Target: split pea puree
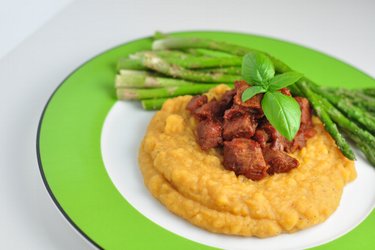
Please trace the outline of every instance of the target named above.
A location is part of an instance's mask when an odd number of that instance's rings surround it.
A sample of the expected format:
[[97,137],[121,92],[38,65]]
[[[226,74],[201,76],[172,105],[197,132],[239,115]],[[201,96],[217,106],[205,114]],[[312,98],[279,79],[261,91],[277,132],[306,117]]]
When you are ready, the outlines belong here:
[[[145,184],[154,197],[171,211],[195,225],[212,232],[234,235],[265,237],[273,236],[285,232],[290,233],[324,222],[338,207],[345,184],[357,178],[354,163],[343,156],[317,117],[313,117],[314,127],[317,132],[315,136],[307,141],[307,146],[291,155],[299,161],[300,165],[288,173],[276,174],[265,178],[260,181],[253,181],[243,176],[237,176],[231,171],[225,170],[222,164],[222,154],[216,149],[212,149],[207,152],[201,150],[196,141],[196,130],[197,122],[185,108],[192,96],[182,96],[167,101],[159,112],[154,116],[149,125],[139,152],[139,163],[144,179]],[[229,88],[223,84],[207,92],[209,99],[214,97],[218,99]]]

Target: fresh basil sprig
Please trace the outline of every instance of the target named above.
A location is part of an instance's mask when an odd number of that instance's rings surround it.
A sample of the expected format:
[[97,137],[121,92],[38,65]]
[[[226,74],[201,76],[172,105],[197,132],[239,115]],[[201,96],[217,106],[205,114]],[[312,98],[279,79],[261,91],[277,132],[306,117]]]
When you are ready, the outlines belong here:
[[243,79],[253,86],[244,91],[241,97],[242,101],[245,102],[257,94],[265,93],[261,102],[263,111],[270,124],[282,135],[290,141],[294,138],[300,127],[301,112],[300,107],[296,100],[289,96],[284,95],[277,90],[286,87],[298,81],[303,75],[293,71],[280,74],[275,76],[275,70],[272,61],[265,55],[261,53],[250,53],[243,56],[242,69],[241,71]]
[[268,81],[274,77],[275,73],[274,65],[273,64],[271,60],[266,55],[259,53],[248,53],[250,54],[246,54],[243,58],[241,72],[244,79],[245,80],[249,83],[251,82],[264,83]]

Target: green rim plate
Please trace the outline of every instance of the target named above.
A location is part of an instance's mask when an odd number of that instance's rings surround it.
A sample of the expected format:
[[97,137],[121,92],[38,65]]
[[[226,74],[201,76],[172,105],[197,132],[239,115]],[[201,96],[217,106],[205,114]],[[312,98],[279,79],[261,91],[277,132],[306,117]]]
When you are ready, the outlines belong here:
[[[101,157],[100,140],[103,123],[110,109],[116,101],[114,88],[115,64],[118,58],[140,50],[150,49],[152,39],[148,37],[130,42],[111,49],[89,60],[68,76],[51,96],[44,110],[40,120],[37,137],[37,153],[41,175],[48,191],[56,205],[66,218],[82,235],[99,248],[114,249],[124,248],[141,249],[208,249],[212,248],[181,237],[153,223],[132,207],[121,195],[111,181],[106,171]],[[284,61],[296,70],[319,83],[329,86],[364,87],[374,86],[375,80],[369,76],[347,64],[319,52],[291,43],[274,39],[246,34],[223,32],[180,32],[172,35],[184,37],[191,36],[209,38],[231,42],[265,51]],[[375,222],[375,212],[373,211],[365,221],[349,233],[315,249],[371,249],[375,244],[375,237],[370,233]]]

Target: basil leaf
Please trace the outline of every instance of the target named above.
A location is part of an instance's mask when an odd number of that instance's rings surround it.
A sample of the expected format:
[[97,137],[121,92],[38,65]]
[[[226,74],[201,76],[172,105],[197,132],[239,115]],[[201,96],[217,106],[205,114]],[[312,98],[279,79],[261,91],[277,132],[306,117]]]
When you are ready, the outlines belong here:
[[283,74],[277,75],[270,80],[269,85],[269,90],[272,91],[281,89],[295,83],[296,82],[300,79],[301,79],[303,75],[297,72],[288,72]]
[[265,93],[266,91],[266,89],[261,86],[255,86],[248,88],[243,92],[241,98],[243,103],[244,102],[248,100],[257,94],[261,93]]
[[243,58],[241,72],[243,79],[249,83],[258,83],[255,85],[263,85],[265,82],[270,80],[275,75],[275,71],[274,66],[272,62],[269,57],[261,53],[248,53]]
[[262,100],[262,107],[265,115],[268,120],[273,127],[282,135],[287,138],[287,140],[291,141],[299,130],[301,117],[301,110],[299,105],[295,99],[289,96],[284,95],[279,92],[267,92],[264,96]]

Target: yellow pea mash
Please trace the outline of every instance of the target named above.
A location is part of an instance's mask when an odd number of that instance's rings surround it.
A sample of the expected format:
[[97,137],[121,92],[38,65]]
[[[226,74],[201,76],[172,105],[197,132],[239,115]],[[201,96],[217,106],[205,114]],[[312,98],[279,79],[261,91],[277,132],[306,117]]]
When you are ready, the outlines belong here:
[[[299,161],[300,165],[288,173],[276,174],[265,178],[260,181],[253,181],[243,176],[236,176],[234,172],[225,170],[222,164],[222,155],[216,148],[206,152],[201,150],[196,140],[196,121],[185,108],[192,96],[181,96],[167,101],[159,112],[155,115],[150,123],[139,152],[139,163],[144,179],[145,184],[152,194],[172,212],[194,224],[211,232],[235,235],[265,237],[277,235],[283,232],[294,232],[325,221],[338,207],[345,184],[355,179],[356,173],[353,162],[345,158],[338,149],[335,144],[318,119],[314,117],[313,121],[317,134],[307,141],[306,147],[291,155]],[[207,93],[209,99],[214,97],[219,98],[229,88],[224,85],[220,85]]]

